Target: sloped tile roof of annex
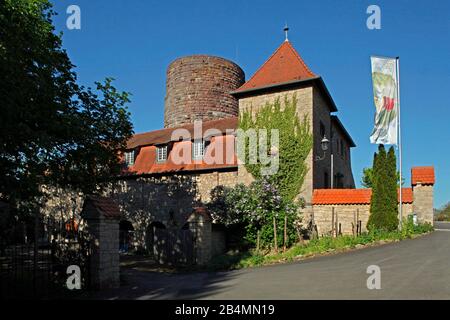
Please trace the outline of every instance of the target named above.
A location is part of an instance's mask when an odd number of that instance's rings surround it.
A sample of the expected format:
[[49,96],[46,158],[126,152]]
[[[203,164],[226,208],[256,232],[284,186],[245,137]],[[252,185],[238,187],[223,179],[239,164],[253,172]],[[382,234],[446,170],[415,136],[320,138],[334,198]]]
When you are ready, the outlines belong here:
[[[171,128],[166,128],[158,130],[135,134],[127,143],[127,148],[131,149],[142,146],[151,145],[158,145],[180,140],[180,136],[174,136],[173,132],[178,129],[183,129],[187,130],[192,138],[194,137],[194,124],[187,124],[182,126]],[[202,135],[206,130],[215,129],[222,134],[225,134],[233,132],[237,129],[238,123],[238,117],[231,117],[227,118],[202,122]]]
[[[315,205],[330,205],[361,204],[370,204],[371,197],[372,193],[372,189],[315,189],[313,194],[313,198],[312,203]],[[413,203],[413,193],[412,188],[402,188],[402,203]]]

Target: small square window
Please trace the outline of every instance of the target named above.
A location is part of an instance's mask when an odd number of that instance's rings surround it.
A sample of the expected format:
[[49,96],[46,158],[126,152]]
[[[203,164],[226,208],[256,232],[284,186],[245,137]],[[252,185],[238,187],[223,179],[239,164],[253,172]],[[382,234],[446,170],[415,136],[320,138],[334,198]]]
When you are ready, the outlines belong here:
[[161,146],[157,147],[157,162],[163,162],[167,160],[168,152],[168,148],[166,144],[165,146]]
[[194,141],[193,144],[192,156],[194,160],[198,160],[203,158],[205,151],[205,142],[202,140],[198,140],[200,141]]
[[135,152],[136,151],[133,150],[125,152],[125,162],[127,166],[131,166],[134,165],[135,159]]

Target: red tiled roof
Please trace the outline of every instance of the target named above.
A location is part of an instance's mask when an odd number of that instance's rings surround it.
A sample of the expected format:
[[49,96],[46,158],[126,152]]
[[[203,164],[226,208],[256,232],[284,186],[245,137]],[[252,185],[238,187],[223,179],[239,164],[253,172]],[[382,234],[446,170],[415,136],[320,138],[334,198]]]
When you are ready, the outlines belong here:
[[86,198],[86,202],[90,202],[104,217],[109,218],[117,218],[121,216],[121,213],[118,205],[111,199],[106,197],[94,196],[89,196]]
[[[371,189],[315,189],[313,195],[312,203],[315,205],[330,205],[337,204],[335,205],[346,204],[370,204],[371,197],[372,191]],[[413,203],[413,193],[411,188],[402,188],[402,203]]]
[[[174,143],[168,154],[168,159],[164,162],[160,163],[156,161],[156,146],[150,145],[144,146],[140,148],[138,153],[135,157],[135,161],[133,165],[125,169],[123,175],[135,175],[148,174],[169,173],[187,171],[208,170],[212,169],[237,168],[237,157],[235,153],[235,137],[232,135],[223,135],[212,137],[209,145],[205,150],[205,154],[202,160],[192,160],[192,146],[191,141],[178,141]],[[182,157],[185,163],[181,163],[178,159],[175,162],[176,157]]]
[[424,166],[422,167],[413,167],[411,170],[411,183],[413,186],[419,184],[417,183],[426,184],[434,184],[435,182],[435,178],[434,167],[432,166]]
[[297,80],[302,80],[317,77],[308,67],[298,53],[292,46],[289,41],[284,41],[272,55],[255,73],[252,77],[234,92],[238,92],[256,88],[264,87],[277,84],[285,83]]
[[[134,135],[127,143],[127,148],[131,149],[135,148],[139,146],[152,145],[164,144],[175,140],[171,137],[173,131],[177,129],[185,129],[189,132],[192,137],[194,136],[194,124],[188,124],[183,126],[172,128],[168,128],[137,134]],[[238,117],[231,117],[223,119],[216,120],[206,121],[202,123],[202,134],[207,130],[212,129],[216,129],[223,133],[227,132],[227,129],[231,130],[235,130],[238,125]],[[179,140],[177,136],[176,138],[177,142]]]

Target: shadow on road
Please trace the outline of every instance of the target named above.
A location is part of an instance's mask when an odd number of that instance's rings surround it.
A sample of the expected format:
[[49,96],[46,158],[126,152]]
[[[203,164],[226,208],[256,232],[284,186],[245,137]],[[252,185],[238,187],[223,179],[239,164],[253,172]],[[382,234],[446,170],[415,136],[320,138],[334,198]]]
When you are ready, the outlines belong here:
[[112,289],[96,292],[90,292],[82,295],[80,299],[105,299],[109,300],[124,299],[128,300],[167,299],[198,299],[223,292],[229,289],[229,285],[225,285],[228,281],[233,278],[233,272],[180,272],[176,270],[155,265],[149,260],[141,259],[143,260],[132,261],[128,260],[124,263],[121,263],[121,287],[116,289]]

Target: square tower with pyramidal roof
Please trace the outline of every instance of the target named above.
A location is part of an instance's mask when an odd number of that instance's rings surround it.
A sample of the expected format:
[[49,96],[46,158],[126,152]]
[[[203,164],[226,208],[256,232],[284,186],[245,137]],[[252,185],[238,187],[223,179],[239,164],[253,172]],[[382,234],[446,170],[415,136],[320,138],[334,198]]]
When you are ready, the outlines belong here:
[[[301,120],[306,115],[309,120],[313,135],[313,148],[307,159],[309,169],[303,186],[299,193],[305,200],[308,207],[311,203],[313,189],[340,188],[354,188],[355,184],[351,168],[351,160],[350,151],[355,144],[336,114],[337,108],[322,78],[311,71],[299,54],[286,37],[286,39],[248,81],[232,93],[238,99],[240,112],[251,109],[254,113],[267,103],[273,103],[277,98],[283,103],[285,97],[291,101],[295,95],[297,102],[297,113]],[[246,181],[251,180],[243,165],[239,170],[240,179]],[[321,141],[326,137],[330,142],[329,149],[325,154],[321,147]]]

